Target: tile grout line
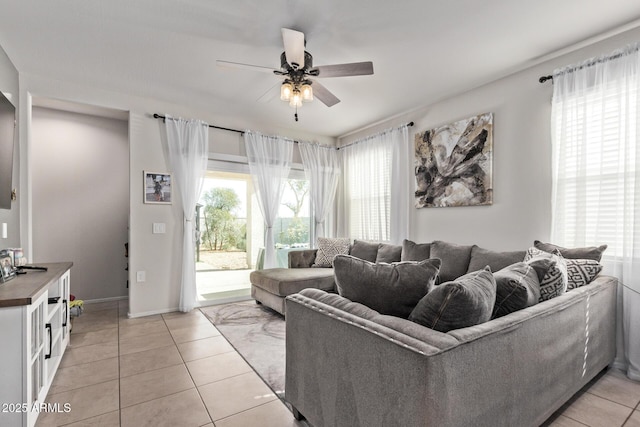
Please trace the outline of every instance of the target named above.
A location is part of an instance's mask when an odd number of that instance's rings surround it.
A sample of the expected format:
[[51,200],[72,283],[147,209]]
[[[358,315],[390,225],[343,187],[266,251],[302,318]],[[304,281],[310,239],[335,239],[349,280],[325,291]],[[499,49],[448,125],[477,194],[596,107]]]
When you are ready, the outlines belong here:
[[[60,424],[56,423],[57,426],[61,427],[66,426],[92,418],[104,415],[114,411],[110,411],[102,414],[95,415],[79,420],[72,421],[68,423]],[[65,392],[79,390],[100,384],[103,384],[114,380],[108,380],[104,381],[98,383],[92,384],[86,386],[80,387],[66,391]],[[47,401],[50,397],[64,392],[60,392],[58,393],[52,393],[51,395],[47,394]],[[94,362],[87,362],[81,364],[73,365],[69,366],[77,366]],[[71,340],[71,335],[72,331],[69,331],[69,344]],[[119,312],[119,306],[116,307],[116,314],[120,313]],[[107,358],[105,359],[100,359],[96,361],[107,360],[111,358]],[[105,311],[109,309],[100,310],[100,311]],[[118,413],[119,411],[120,408],[118,406]],[[86,333],[85,331],[80,333]],[[110,328],[104,328],[107,329],[112,329]],[[58,373],[56,371],[56,376]],[[118,365],[119,367],[119,360]]]
[[629,406],[623,403],[613,400],[610,398],[601,396],[592,392],[588,390],[585,390],[584,393],[586,393],[596,397],[607,401],[624,407],[632,410],[632,412],[637,408],[639,404],[637,404],[633,406]]
[[161,316],[163,321],[168,330],[180,357],[185,368],[191,380],[203,406],[208,416],[211,423],[213,423],[213,419],[206,404],[205,403],[196,383],[192,375],[182,354],[179,349],[178,344],[175,339],[171,333],[171,330],[166,322],[166,320],[162,314]]

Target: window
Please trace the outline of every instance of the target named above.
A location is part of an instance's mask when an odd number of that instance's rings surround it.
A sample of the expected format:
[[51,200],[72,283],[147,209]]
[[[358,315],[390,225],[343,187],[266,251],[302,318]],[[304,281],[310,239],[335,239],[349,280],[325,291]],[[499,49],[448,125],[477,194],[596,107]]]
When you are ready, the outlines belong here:
[[368,141],[365,143],[357,144],[349,147],[343,151],[343,159],[345,174],[344,178],[349,208],[349,234],[352,239],[383,241],[390,240],[391,173],[392,148],[387,142]]
[[309,182],[305,179],[288,179],[283,194],[275,227],[274,226],[276,249],[285,248],[308,248],[310,241],[310,223]]
[[[613,80],[599,85],[592,85],[585,90],[564,94],[563,98],[554,96],[552,130],[554,138],[554,171],[553,220],[552,239],[560,245],[577,247],[605,243],[609,245],[606,255],[621,256],[632,248],[624,248],[624,242],[640,242],[639,235],[629,240],[629,221],[634,221],[634,212],[640,212],[640,197],[635,196],[639,190],[636,185],[638,151],[636,147],[636,131],[638,94],[637,86],[629,87]],[[640,228],[634,228],[634,235],[640,232]]]

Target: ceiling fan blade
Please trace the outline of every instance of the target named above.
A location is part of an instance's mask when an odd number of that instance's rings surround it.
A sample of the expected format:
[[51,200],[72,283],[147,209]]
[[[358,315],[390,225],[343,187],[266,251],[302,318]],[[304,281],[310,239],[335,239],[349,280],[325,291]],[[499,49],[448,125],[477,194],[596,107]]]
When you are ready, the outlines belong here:
[[261,103],[267,103],[271,101],[276,98],[276,95],[279,95],[279,91],[275,89],[278,87],[282,84],[281,82],[277,82],[276,84],[272,86],[256,100]]
[[367,62],[349,63],[342,64],[328,65],[315,67],[310,70],[310,73],[317,70],[317,77],[335,77],[350,76],[369,75],[373,75],[373,65],[371,61]]
[[290,66],[295,69],[304,67],[305,60],[304,62],[305,40],[304,33],[286,28],[281,28],[286,59]]
[[279,70],[271,67],[260,66],[240,63],[220,60],[217,60],[216,63],[217,66],[222,68],[237,69],[244,69],[254,71],[258,71],[272,73]]
[[331,107],[341,101],[325,87],[316,81],[313,81],[311,85],[313,89],[313,94],[315,98],[317,98],[328,107]]

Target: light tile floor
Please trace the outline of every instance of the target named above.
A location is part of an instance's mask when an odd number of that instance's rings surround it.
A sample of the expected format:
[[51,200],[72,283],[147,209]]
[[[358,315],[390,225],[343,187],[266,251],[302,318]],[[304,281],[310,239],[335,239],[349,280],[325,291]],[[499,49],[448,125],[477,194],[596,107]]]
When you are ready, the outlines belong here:
[[66,350],[47,397],[47,403],[71,404],[71,412],[41,413],[36,427],[61,426],[120,426],[241,427],[264,426],[283,427],[307,425],[296,421],[288,409],[198,309],[187,314],[175,313],[132,319],[127,318],[127,300],[85,305],[85,312],[74,320],[70,345]]
[[[87,304],[83,315],[74,320],[70,346],[66,351],[47,397],[47,403],[71,404],[71,411],[67,413],[41,413],[36,427],[61,426],[128,426],[283,427],[308,425],[295,421],[288,409],[199,310],[188,313],[172,313],[133,319],[127,319],[127,301]],[[545,423],[546,427],[640,427],[640,383],[629,380],[619,371],[611,369],[596,378]]]

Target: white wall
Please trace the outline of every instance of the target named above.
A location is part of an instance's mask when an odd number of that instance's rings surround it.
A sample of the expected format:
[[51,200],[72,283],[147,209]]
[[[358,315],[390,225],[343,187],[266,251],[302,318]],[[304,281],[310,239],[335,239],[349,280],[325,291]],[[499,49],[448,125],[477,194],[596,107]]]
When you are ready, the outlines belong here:
[[[268,123],[254,122],[245,117],[230,117],[220,113],[197,111],[188,107],[114,92],[94,86],[79,86],[74,83],[21,73],[20,88],[21,97],[27,104],[31,95],[41,97],[58,99],[129,111],[129,206],[129,245],[130,315],[135,316],[177,310],[179,301],[182,243],[182,216],[177,191],[175,191],[172,206],[143,204],[142,195],[142,175],[144,170],[169,171],[162,120],[152,118],[153,113],[201,119],[211,124],[238,129],[251,129],[267,134],[277,134],[296,139],[308,140],[330,145],[335,143],[335,139],[274,127]],[[210,153],[245,155],[240,134],[214,129],[210,129]],[[31,151],[32,138],[28,127],[21,139],[25,153]],[[166,222],[167,234],[152,234],[153,222]],[[146,271],[146,281],[140,284],[135,281],[137,271]],[[30,228],[22,240],[24,245],[31,241],[34,230]],[[34,165],[29,165],[29,159],[22,159],[24,169],[32,171]],[[23,221],[30,222],[28,211],[23,214]],[[25,181],[29,181],[31,173],[26,173]],[[32,200],[31,191],[28,191],[28,199]]]
[[33,261],[37,263],[45,262],[70,261],[74,263],[72,281],[74,295],[83,300],[89,300],[128,296],[125,250],[124,245],[128,240],[129,192],[129,154],[128,125],[126,121],[45,108],[33,108],[31,129],[32,135],[31,166],[33,223]]
[[[551,155],[550,122],[552,87],[551,81],[539,84],[538,77],[551,74],[555,68],[580,62],[594,56],[607,54],[632,42],[640,40],[640,30],[633,30],[558,57],[458,96],[434,103],[339,139],[339,146],[389,127],[414,121],[415,125],[409,132],[412,153],[414,135],[434,127],[486,112],[494,112],[493,206],[430,208],[417,209],[411,206],[410,238],[419,242],[443,240],[464,244],[476,244],[491,249],[499,250],[522,249],[532,245],[533,239],[548,240],[551,226]],[[414,164],[409,164],[407,169],[414,183]],[[421,82],[426,86],[438,82]],[[412,196],[416,188],[410,188]]]
[[[2,48],[0,46],[0,91],[11,101],[18,112],[19,108],[19,77],[18,72]],[[11,209],[0,209],[0,223],[8,223],[8,239],[0,239],[0,249],[20,246],[20,209],[19,204],[16,200],[12,205]],[[20,197],[19,184],[20,169],[19,164],[18,128],[16,126],[13,161],[13,188],[18,189],[18,194]],[[20,116],[17,114],[18,121]]]

